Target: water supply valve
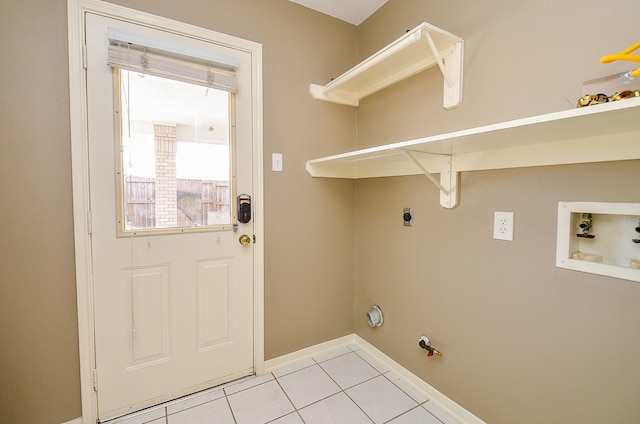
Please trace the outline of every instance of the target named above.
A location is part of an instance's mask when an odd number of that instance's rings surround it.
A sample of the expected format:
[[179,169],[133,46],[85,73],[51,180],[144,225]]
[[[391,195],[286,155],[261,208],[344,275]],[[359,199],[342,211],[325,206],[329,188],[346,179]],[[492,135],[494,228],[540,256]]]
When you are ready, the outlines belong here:
[[427,357],[432,357],[435,356],[433,355],[442,356],[442,352],[439,351],[431,346],[429,338],[426,336],[421,336],[419,339],[419,346],[423,349],[428,350]]
[[581,217],[581,221],[578,227],[581,229],[581,233],[576,234],[577,237],[590,239],[595,238],[596,235],[590,234],[592,227],[592,213],[582,213]]

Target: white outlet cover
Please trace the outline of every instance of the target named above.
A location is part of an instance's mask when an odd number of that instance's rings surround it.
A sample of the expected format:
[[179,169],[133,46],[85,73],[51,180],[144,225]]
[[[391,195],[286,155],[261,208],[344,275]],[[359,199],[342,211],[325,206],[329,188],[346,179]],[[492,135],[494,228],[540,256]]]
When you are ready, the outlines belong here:
[[493,238],[500,240],[513,241],[514,225],[514,212],[506,212],[494,211],[494,231]]

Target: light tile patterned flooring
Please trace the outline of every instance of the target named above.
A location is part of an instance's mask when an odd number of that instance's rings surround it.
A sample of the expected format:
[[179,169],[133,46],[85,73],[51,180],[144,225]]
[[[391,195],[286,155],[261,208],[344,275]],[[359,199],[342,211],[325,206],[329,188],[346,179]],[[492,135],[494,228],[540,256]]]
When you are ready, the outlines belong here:
[[250,377],[202,392],[129,416],[109,421],[108,424],[313,424],[453,424],[457,423],[399,376],[355,345],[349,345],[321,354],[259,377]]

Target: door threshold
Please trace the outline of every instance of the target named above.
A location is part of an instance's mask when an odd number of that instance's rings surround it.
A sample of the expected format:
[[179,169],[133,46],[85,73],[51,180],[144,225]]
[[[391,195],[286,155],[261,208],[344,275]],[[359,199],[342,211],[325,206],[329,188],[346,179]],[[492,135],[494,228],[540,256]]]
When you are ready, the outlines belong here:
[[255,371],[254,373],[243,376],[222,384],[190,393],[168,401],[120,416],[109,419],[105,421],[98,420],[98,424],[135,424],[143,422],[147,422],[162,418],[171,413],[200,405],[206,403],[224,396],[224,394],[219,394],[225,388],[234,385],[243,383],[256,377]]

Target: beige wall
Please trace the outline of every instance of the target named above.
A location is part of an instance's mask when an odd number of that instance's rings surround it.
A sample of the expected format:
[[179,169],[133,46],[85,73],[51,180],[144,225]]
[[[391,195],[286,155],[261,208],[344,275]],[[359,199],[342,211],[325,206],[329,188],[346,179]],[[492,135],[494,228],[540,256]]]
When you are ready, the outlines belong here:
[[[640,287],[637,283],[555,268],[557,204],[559,200],[640,202],[640,161],[463,173],[460,205],[452,211],[439,207],[437,190],[423,176],[362,180],[356,183],[356,333],[490,424],[637,422],[640,373]],[[362,59],[425,20],[465,39],[464,102],[457,110],[442,110],[442,78],[435,68],[361,101],[358,117],[358,147],[365,147],[571,108],[581,93],[581,82],[630,68],[599,65],[599,56],[620,50],[638,40],[636,28],[617,25],[613,30],[580,30],[593,22],[618,22],[622,16],[639,16],[640,4],[634,0],[596,1],[451,1],[391,0],[359,28],[359,53]],[[493,211],[515,211],[515,240],[511,242],[492,240]],[[380,304],[385,315],[384,327],[373,330],[367,326],[363,313],[372,303]],[[426,333],[445,356],[428,359],[417,346],[418,337]],[[402,207],[413,207],[414,228],[402,227]]]
[[[308,83],[326,81],[336,69],[346,69],[356,62],[356,27],[283,0],[184,1],[124,0],[115,3],[259,42],[263,44],[264,88],[265,216],[266,223],[265,286],[266,355],[268,359],[353,332],[354,227],[353,222],[354,182],[312,180],[304,170],[305,159],[352,149],[355,145],[355,110],[314,102],[308,94]],[[3,238],[0,249],[0,373],[0,421],[18,424],[62,423],[81,416],[74,262],[68,79],[66,0],[27,0],[0,3],[3,65],[0,69],[1,112],[0,185]],[[272,152],[284,153],[284,173],[270,172],[270,161]]]
[[[639,162],[464,173],[461,205],[451,212],[438,207],[436,191],[419,176],[355,182],[311,179],[304,171],[305,160],[367,146],[569,108],[580,94],[581,81],[614,72],[597,64],[599,55],[624,48],[637,38],[632,25],[607,25],[638,13],[637,1],[577,2],[486,1],[482,3],[392,0],[358,29],[284,0],[173,1],[113,0],[119,4],[263,43],[264,63],[264,122],[266,242],[265,294],[267,359],[353,332],[354,326],[359,334],[489,423],[566,422],[631,422],[637,415],[639,333],[638,286],[629,282],[556,269],[553,265],[555,242],[555,209],[558,200],[640,201],[631,182],[639,180]],[[77,323],[76,318],[65,0],[30,0],[0,4],[3,64],[0,70],[1,115],[0,176],[3,241],[0,250],[0,410],[3,422],[36,424],[63,422],[80,416]],[[456,110],[441,110],[442,81],[434,68],[365,100],[359,110],[313,101],[306,91],[309,82],[322,83],[425,20],[466,38],[464,104]],[[511,244],[490,239],[493,210],[513,210],[516,214],[516,240]],[[386,324],[373,333],[363,322],[364,309],[373,302],[382,304]],[[417,337],[426,332],[446,356],[426,361],[416,347]],[[401,226],[401,207],[413,206],[416,225],[409,230]],[[269,172],[272,152],[284,153],[284,173]],[[303,206],[299,215],[287,207],[294,202]]]
[[0,214],[2,220],[2,240],[0,244],[0,340],[0,421],[20,423],[59,423],[80,416],[78,350],[70,160],[68,72],[65,1],[2,2],[0,6],[0,32],[2,63],[0,70]]

